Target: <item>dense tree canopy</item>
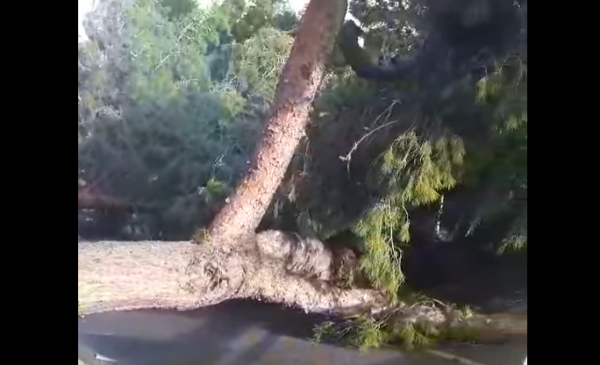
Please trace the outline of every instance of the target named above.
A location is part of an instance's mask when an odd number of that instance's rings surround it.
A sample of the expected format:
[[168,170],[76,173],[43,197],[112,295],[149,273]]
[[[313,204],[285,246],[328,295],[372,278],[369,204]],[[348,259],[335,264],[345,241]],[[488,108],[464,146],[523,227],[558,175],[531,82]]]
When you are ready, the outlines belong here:
[[[214,211],[244,169],[249,151],[253,146],[276,81],[279,75],[281,63],[289,50],[290,38],[283,33],[265,28],[247,38],[247,44],[232,43],[230,28],[234,20],[227,8],[195,9],[171,19],[173,0],[163,4],[149,0],[126,7],[120,2],[105,1],[88,19],[87,30],[90,41],[79,45],[79,177],[103,192],[120,198],[145,209],[144,235],[167,237],[188,236],[196,224],[206,224]],[[255,40],[264,35],[276,43],[271,53],[261,53],[265,46]],[[270,73],[266,78],[256,72]],[[256,67],[257,62],[265,65],[261,68]]]
[[[349,234],[358,239],[362,270],[373,285],[383,289],[395,300],[409,266],[400,265],[402,258],[415,252],[445,252],[447,245],[478,255],[492,255],[510,250],[527,250],[527,2],[507,0],[453,0],[369,1],[353,0],[348,9],[361,24],[345,23],[333,61],[313,107],[311,125],[260,228],[280,228],[329,241]],[[81,184],[126,203],[129,209],[112,223],[112,236],[132,239],[185,239],[210,222],[246,168],[275,92],[282,68],[289,53],[298,19],[283,0],[228,1],[203,9],[186,0],[103,0],[85,22],[89,41],[79,44],[78,176]],[[356,42],[359,35],[365,39],[363,48]]]
[[[317,102],[312,128],[295,166],[291,168],[285,193],[296,209],[286,209],[300,227],[308,226],[322,238],[349,228],[365,239],[367,256],[363,259],[363,267],[370,278],[395,292],[402,279],[397,263],[407,243],[427,247],[439,241],[451,241],[458,246],[476,247],[483,252],[498,252],[510,248],[522,248],[526,246],[527,140],[527,99],[526,4],[517,4],[510,1],[413,1],[402,7],[376,1],[373,6],[357,1],[352,3],[355,15],[363,22],[361,35],[367,39],[365,49],[345,46],[348,40],[342,38],[340,44],[348,62],[357,73],[367,68],[384,76],[386,83],[366,83],[352,75],[343,75],[331,81]],[[395,54],[391,61],[386,52]]]

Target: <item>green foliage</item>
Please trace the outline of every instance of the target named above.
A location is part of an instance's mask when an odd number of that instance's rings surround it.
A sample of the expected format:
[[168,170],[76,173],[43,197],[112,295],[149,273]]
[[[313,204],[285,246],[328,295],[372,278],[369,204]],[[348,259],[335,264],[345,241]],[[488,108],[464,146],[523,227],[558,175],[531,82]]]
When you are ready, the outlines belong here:
[[461,315],[451,324],[437,325],[425,319],[415,321],[406,319],[392,311],[382,316],[375,317],[368,315],[361,315],[353,319],[341,322],[325,321],[314,327],[312,341],[318,343],[325,341],[331,341],[340,343],[363,350],[380,348],[386,346],[395,346],[407,351],[416,351],[430,348],[442,341],[447,342],[472,342],[477,340],[479,333],[476,328],[463,322],[469,315]]
[[[422,56],[410,78],[386,86],[357,79],[347,66],[335,60],[314,105],[308,137],[299,148],[268,217],[288,229],[327,238],[350,229],[364,242],[360,268],[374,287],[384,290],[392,302],[411,301],[401,290],[405,277],[400,267],[408,246],[436,240],[435,223],[455,222],[459,232],[445,244],[468,243],[473,249],[500,252],[527,248],[527,72],[526,25],[504,22],[500,30],[487,38],[459,36],[484,33],[464,25],[474,26],[497,12],[496,4],[486,10],[489,0],[435,2],[427,11],[421,11],[422,1],[395,3],[380,0],[352,2],[353,13],[364,23],[368,55],[389,51],[413,58],[423,43],[436,60]],[[130,7],[114,0],[105,0],[86,22],[90,41],[79,45],[78,176],[104,192],[150,210],[151,238],[188,239],[194,231],[197,243],[208,243],[206,231],[195,229],[208,223],[245,169],[275,91],[281,69],[289,52],[297,19],[280,0],[229,1],[205,10],[186,0],[136,0]],[[409,322],[392,316],[362,316],[343,323],[327,322],[315,329],[315,341],[332,338],[363,349],[391,344],[410,349],[426,348],[441,340],[471,341],[478,333],[468,326],[435,327],[426,322]],[[444,210],[441,218],[435,216],[441,196],[449,197],[459,189],[457,210]],[[351,286],[353,271],[340,284]],[[433,301],[414,294],[413,302]],[[513,6],[510,0],[500,0],[494,3]],[[430,234],[415,235],[417,228]],[[459,315],[471,316],[466,308]]]
[[401,325],[396,325],[391,331],[391,341],[398,343],[405,347],[406,349],[411,350],[420,349],[432,346],[433,341],[433,337],[438,336],[440,331],[434,327],[419,323],[404,323]]
[[316,326],[313,330],[312,342],[319,343],[323,341],[330,341],[341,342],[346,345],[358,348],[362,350],[381,347],[389,341],[389,334],[386,330],[386,322],[374,318],[370,316],[362,315],[353,320],[340,323],[330,321],[326,321]]
[[180,17],[188,15],[196,9],[198,5],[196,0],[161,0],[161,5],[167,9],[167,13],[170,19],[176,19]]
[[[294,208],[286,210],[300,228],[308,220],[315,233],[325,237],[350,228],[365,240],[366,251],[361,261],[362,269],[376,287],[386,290],[391,300],[397,299],[397,291],[404,279],[399,266],[407,245],[424,244],[438,239],[436,221],[444,228],[444,222],[450,221],[457,227],[449,237],[450,244],[470,242],[469,246],[482,251],[526,248],[527,85],[526,22],[520,23],[527,6],[503,0],[497,3],[486,2],[488,14],[476,17],[471,11],[480,6],[471,1],[449,1],[446,9],[438,2],[427,11],[419,11],[419,2],[393,6],[386,2],[352,2],[351,7],[364,25],[367,46],[382,52],[392,51],[408,57],[417,57],[413,72],[406,72],[412,79],[381,85],[358,80],[336,64],[316,102],[307,142],[300,146],[281,193]],[[438,201],[442,195],[450,194],[448,203],[456,207],[436,218]],[[430,232],[417,238],[424,242],[415,242],[411,234],[415,229]],[[458,189],[462,194],[456,194],[464,203],[452,201],[452,192]],[[478,37],[484,28],[493,31],[484,37]],[[358,45],[345,43],[342,37],[340,47]],[[504,24],[493,19],[505,19]]]
[[329,113],[333,110],[356,104],[360,104],[367,103],[374,94],[374,86],[362,80],[356,78],[350,70],[347,68],[338,75],[329,75],[326,80],[326,88],[320,94],[314,105],[317,112],[325,113]]
[[387,194],[356,225],[356,233],[366,240],[366,254],[361,262],[361,267],[376,286],[386,290],[392,300],[396,300],[398,290],[404,278],[400,270],[401,249],[400,243],[407,243],[410,239],[409,229],[410,225],[408,209],[433,203],[440,198],[440,191],[452,189],[456,184],[455,171],[463,164],[464,148],[461,140],[455,137],[441,137],[433,141],[424,140],[418,137],[414,130],[410,130],[396,138],[381,158],[381,172],[379,176],[386,187]]
[[299,21],[295,13],[289,7],[288,1],[276,0],[255,0],[251,1],[241,0],[234,0],[222,5],[228,10],[230,16],[231,28],[232,34],[236,42],[240,44],[253,37],[263,28],[273,27],[284,32],[289,31],[295,28]]
[[320,343],[324,340],[337,334],[335,322],[331,321],[325,321],[317,325],[313,329],[313,335],[310,342],[316,343]]
[[241,6],[241,11],[237,14],[236,21],[232,26],[232,32],[237,42],[241,43],[253,36],[262,28],[266,25],[272,23],[273,11],[272,0],[258,0],[253,2],[239,1],[241,3],[246,3]]
[[[499,1],[484,12],[474,12],[473,1],[447,1],[448,7],[420,11],[420,1],[398,5],[384,1],[356,2],[350,5],[367,30],[365,37],[370,54],[395,51],[409,58],[424,52],[408,80],[382,85],[357,79],[347,66],[334,62],[315,103],[307,139],[300,147],[268,217],[304,233],[311,231],[324,238],[350,228],[366,242],[361,268],[374,286],[384,290],[394,302],[404,278],[399,266],[408,245],[416,245],[415,228],[433,220],[440,197],[461,189],[460,208],[443,214],[441,222],[451,221],[460,229],[450,244],[471,240],[472,247],[499,252],[527,247],[527,74],[526,25],[507,22],[488,38],[456,40],[459,34],[467,35],[497,13],[503,18],[509,0]],[[290,47],[297,20],[282,1],[228,1],[204,11],[186,0],[138,0],[130,6],[101,6],[88,20],[90,42],[79,45],[79,177],[100,187],[107,193],[150,209],[157,237],[188,238],[196,226],[206,225],[243,172],[258,136]],[[425,336],[416,324],[382,337],[379,324],[365,320],[359,342],[374,344],[395,336],[416,346]],[[429,239],[436,240],[434,224],[428,225]]]
[[487,204],[481,205],[477,215],[478,223],[493,233],[498,232],[497,239],[488,238],[492,243],[492,247],[499,252],[526,248],[527,242],[527,59],[526,54],[518,53],[505,58],[502,62],[495,65],[494,72],[488,76],[481,78],[477,84],[477,101],[487,112],[493,130],[485,145],[475,144],[470,148],[473,152],[471,160],[469,173],[472,181],[484,186],[495,195],[501,197],[489,201],[496,205]]
[[[253,144],[255,141],[241,141],[234,120],[246,107],[247,101],[227,80],[221,81],[223,72],[212,67],[226,52],[219,45],[223,32],[227,33],[228,19],[222,9],[208,10],[197,9],[174,19],[168,17],[167,10],[152,0],[140,0],[128,7],[114,7],[107,15],[101,11],[91,14],[98,26],[92,30],[89,43],[80,48],[80,65],[89,67],[80,67],[80,113],[79,174],[81,178],[124,200],[148,207],[153,213],[153,236],[188,238],[194,226],[207,222],[212,216],[211,208],[223,200],[246,165],[246,157],[230,147],[236,144]],[[118,26],[122,31],[117,34],[109,33]],[[219,72],[221,77],[213,77],[212,72]]]
[[241,83],[245,85],[244,92],[251,97],[258,97],[268,101],[272,100],[284,64],[291,48],[292,38],[286,34],[274,28],[261,28],[256,34],[245,41],[243,44],[235,44],[233,54],[233,65],[234,73]]
[[[273,28],[274,16],[242,44],[235,43],[230,28],[234,8],[225,3],[206,9],[178,0],[138,0],[130,4],[111,0],[105,0],[88,16],[87,29],[90,41],[79,45],[79,177],[104,193],[144,208],[143,218],[137,219],[152,238],[185,239],[199,226],[207,224],[246,168],[274,92],[282,65],[289,52],[291,37]],[[278,2],[274,15],[286,10]],[[270,1],[256,4],[273,7]]]
[[375,348],[379,347],[386,342],[388,335],[383,329],[385,322],[381,321],[369,316],[359,316],[354,322],[353,331],[351,331],[348,337],[348,343],[361,349]]

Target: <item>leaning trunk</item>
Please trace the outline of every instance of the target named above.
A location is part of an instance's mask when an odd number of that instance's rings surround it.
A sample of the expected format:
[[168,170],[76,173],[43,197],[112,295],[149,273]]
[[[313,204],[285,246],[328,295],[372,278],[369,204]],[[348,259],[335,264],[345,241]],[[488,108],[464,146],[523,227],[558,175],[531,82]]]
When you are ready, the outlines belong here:
[[202,244],[145,242],[135,243],[79,243],[79,300],[85,312],[153,307],[158,308],[195,308],[220,302],[227,299],[240,297],[261,299],[299,306],[307,310],[339,312],[349,307],[382,306],[385,301],[381,293],[374,290],[342,290],[332,285],[333,265],[332,254],[317,240],[308,240],[276,231],[264,232],[255,236],[255,231],[285,173],[294,152],[305,131],[311,104],[323,77],[325,66],[347,8],[347,0],[311,0],[307,7],[276,91],[273,107],[264,127],[261,141],[258,145],[249,170],[209,228],[209,239]]
[[[271,115],[265,124],[261,141],[251,162],[251,168],[209,228],[210,239],[199,245],[188,242],[86,242],[78,244],[78,293],[80,309],[83,314],[102,311],[148,308],[167,308],[192,309],[234,298],[250,298],[297,306],[309,311],[348,315],[367,311],[372,313],[385,309],[386,298],[380,291],[369,289],[341,289],[332,284],[338,274],[332,252],[316,239],[305,239],[278,231],[266,231],[254,236],[254,231],[262,218],[287,168],[293,154],[304,133],[310,107],[325,70],[325,64],[346,11],[346,0],[310,0],[278,86]],[[425,316],[438,324],[448,323],[449,319],[439,308],[414,305],[395,308],[394,315],[416,320]],[[489,326],[487,319],[469,320],[478,326]]]
[[210,225],[209,236],[221,242],[234,243],[243,242],[253,234],[266,211],[287,169],[295,150],[304,134],[312,102],[323,77],[327,60],[333,47],[335,38],[345,14],[347,5],[346,0],[311,0],[306,9],[288,59],[280,77],[270,115],[264,126],[261,140],[252,159],[250,168],[232,195],[228,198],[227,203]]

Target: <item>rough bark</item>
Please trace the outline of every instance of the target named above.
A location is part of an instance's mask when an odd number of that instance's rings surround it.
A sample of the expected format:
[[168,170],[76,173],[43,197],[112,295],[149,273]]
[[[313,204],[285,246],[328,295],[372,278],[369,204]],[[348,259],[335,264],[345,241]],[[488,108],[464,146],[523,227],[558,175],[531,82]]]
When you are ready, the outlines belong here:
[[382,308],[385,304],[385,297],[375,290],[357,289],[345,290],[337,288],[329,283],[332,274],[333,262],[331,252],[318,240],[304,239],[279,231],[265,231],[256,236],[256,248],[232,250],[228,245],[210,244],[199,245],[189,242],[79,242],[78,279],[79,304],[83,314],[115,310],[126,310],[148,308],[194,309],[234,298],[250,298],[297,306],[307,311],[336,314],[346,314],[373,308]]
[[311,0],[306,8],[293,45],[279,81],[270,115],[263,128],[262,138],[251,161],[249,170],[232,195],[228,198],[227,203],[213,221],[209,228],[209,236],[221,242],[232,243],[244,242],[256,229],[267,209],[287,169],[295,150],[304,134],[312,102],[323,77],[327,60],[332,50],[337,33],[342,23],[347,7],[347,0]]
[[[346,0],[311,0],[307,7],[299,30],[278,86],[271,114],[264,127],[262,139],[257,148],[249,170],[209,228],[210,239],[199,245],[189,242],[84,242],[78,244],[78,276],[79,304],[83,314],[102,311],[153,308],[193,309],[235,298],[250,298],[297,306],[307,311],[347,315],[367,311],[376,312],[386,308],[386,298],[380,291],[366,289],[340,289],[330,283],[335,275],[332,254],[321,242],[276,231],[254,233],[282,179],[297,146],[304,133],[312,101],[322,79],[327,59],[346,10]],[[411,306],[395,311],[404,317],[417,318],[425,317],[437,323],[449,321],[438,308]],[[487,320],[478,319],[483,325],[489,326]]]
[[349,317],[365,313],[389,316],[392,320],[411,321],[425,320],[441,326],[471,327],[479,331],[481,341],[496,341],[527,333],[527,313],[508,313],[488,315],[475,315],[467,319],[461,318],[443,308],[425,304],[388,308],[385,296],[374,289],[341,289],[331,284],[330,279],[335,276],[333,253],[318,240],[306,239],[279,231],[266,231],[256,235],[255,248],[231,249],[229,245],[209,244],[199,245],[189,242],[79,242],[78,276],[79,306],[81,314],[118,310],[153,308],[188,310],[210,305],[234,298],[249,298],[298,307],[306,311]]

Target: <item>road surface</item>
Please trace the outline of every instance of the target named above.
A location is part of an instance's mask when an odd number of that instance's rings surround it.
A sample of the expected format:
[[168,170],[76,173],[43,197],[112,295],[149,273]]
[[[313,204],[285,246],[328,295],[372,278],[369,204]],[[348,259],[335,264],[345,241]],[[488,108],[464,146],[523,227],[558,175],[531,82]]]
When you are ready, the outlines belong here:
[[[114,312],[91,315],[79,320],[78,331],[78,356],[89,365],[106,364],[139,365],[287,365],[447,365],[457,363],[425,354],[407,354],[392,350],[360,351],[324,344],[312,344],[309,339],[313,325],[319,317],[281,308],[273,305],[241,301],[233,301],[191,312],[161,311],[148,310],[125,312]],[[486,365],[521,365],[526,353],[526,339],[513,343],[499,346],[459,346],[445,350]]]

